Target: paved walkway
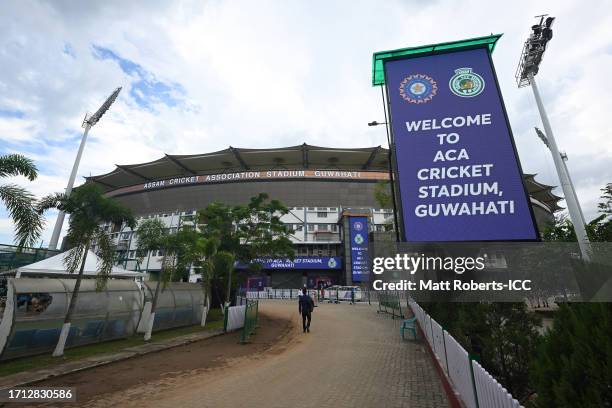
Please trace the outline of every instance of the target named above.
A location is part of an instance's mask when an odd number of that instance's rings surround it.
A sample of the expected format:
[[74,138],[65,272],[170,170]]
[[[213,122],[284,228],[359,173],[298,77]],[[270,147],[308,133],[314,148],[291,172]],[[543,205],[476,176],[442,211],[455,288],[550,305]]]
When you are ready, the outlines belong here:
[[[422,343],[401,342],[399,336],[399,322],[384,315],[377,315],[375,306],[340,304],[321,304],[313,312],[312,333],[302,334],[300,329],[289,343],[268,351],[259,358],[251,358],[226,368],[185,376],[171,384],[144,384],[138,388],[102,398],[97,403],[107,406],[111,404],[145,407],[302,407],[331,408],[354,407],[405,407],[424,408],[449,406],[438,375]],[[279,301],[263,301],[259,307],[268,313],[289,317],[295,321],[295,331],[301,325],[296,304]]]

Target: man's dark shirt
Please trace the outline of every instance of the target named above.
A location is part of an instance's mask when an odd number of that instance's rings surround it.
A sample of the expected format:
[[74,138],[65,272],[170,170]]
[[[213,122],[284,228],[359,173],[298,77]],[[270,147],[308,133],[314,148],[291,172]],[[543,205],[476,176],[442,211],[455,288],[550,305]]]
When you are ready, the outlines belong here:
[[303,294],[299,296],[299,311],[301,314],[305,314],[310,313],[313,311],[314,307],[314,303],[311,297],[307,294],[305,295]]

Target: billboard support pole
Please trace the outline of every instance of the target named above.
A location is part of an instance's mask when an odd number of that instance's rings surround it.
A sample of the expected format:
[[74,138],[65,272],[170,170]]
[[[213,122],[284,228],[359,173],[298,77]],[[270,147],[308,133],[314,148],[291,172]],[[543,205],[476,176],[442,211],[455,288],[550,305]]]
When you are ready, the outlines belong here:
[[400,235],[398,219],[394,181],[392,161],[392,156],[393,148],[389,126],[390,120],[387,114],[387,107],[384,90],[384,85],[381,85],[381,94],[383,105],[385,121],[385,125],[387,137],[388,145],[388,161],[390,182],[392,202],[393,206],[394,228],[397,242],[400,242]]
[[558,149],[548,117],[543,104],[535,78],[533,73],[529,73],[528,78],[532,88],[547,139],[549,144],[549,148],[552,154],[555,167],[561,183],[567,205],[570,218],[573,224],[583,260],[589,261],[591,257],[591,251],[590,242],[586,230],[584,220],[581,216],[582,212],[562,157]]

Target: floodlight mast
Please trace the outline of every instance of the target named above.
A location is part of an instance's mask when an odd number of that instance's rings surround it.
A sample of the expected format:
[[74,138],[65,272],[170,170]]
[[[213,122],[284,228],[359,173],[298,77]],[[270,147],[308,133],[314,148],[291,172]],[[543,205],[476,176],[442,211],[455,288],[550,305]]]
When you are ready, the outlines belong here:
[[[70,195],[72,190],[78,169],[89,131],[100,119],[105,114],[116,99],[121,91],[122,87],[118,87],[106,100],[93,115],[86,114],[82,124],[84,131],[80,144],[65,192],[66,195]],[[49,249],[56,250],[65,216],[64,211],[59,211],[51,238],[49,244]]]
[[516,74],[517,83],[519,88],[531,85],[541,118],[545,134],[537,134],[545,143],[551,152],[557,173],[561,183],[570,218],[573,224],[583,260],[590,261],[592,253],[581,208],[563,158],[559,151],[556,141],[535,80],[541,62],[548,43],[552,38],[552,24],[556,18],[541,14],[538,24],[532,26],[532,32],[525,43],[518,66]]

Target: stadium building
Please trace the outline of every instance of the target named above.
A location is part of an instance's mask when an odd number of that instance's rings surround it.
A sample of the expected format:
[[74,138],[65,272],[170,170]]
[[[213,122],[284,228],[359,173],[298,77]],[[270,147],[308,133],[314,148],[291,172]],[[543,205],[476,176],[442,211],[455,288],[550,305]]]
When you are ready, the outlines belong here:
[[[263,271],[244,282],[250,286],[299,287],[305,284],[312,288],[324,284],[352,284],[350,251],[344,237],[348,235],[348,215],[367,216],[369,233],[388,230],[393,223],[393,208],[381,208],[375,198],[375,187],[379,182],[389,180],[388,163],[388,150],[381,147],[361,148],[325,148],[305,144],[292,147],[264,149],[230,148],[216,152],[190,155],[167,155],[155,161],[131,165],[119,165],[110,173],[86,178],[88,182],[98,184],[109,196],[117,199],[132,209],[138,220],[154,217],[161,218],[172,233],[189,221],[195,212],[213,202],[222,202],[228,204],[246,204],[251,197],[263,192],[285,204],[291,211],[281,219],[291,228],[296,257],[293,261],[281,260],[266,260]],[[141,263],[136,257],[137,242],[132,231],[124,225],[106,225],[117,245],[119,256],[126,268],[156,273],[160,270],[161,253],[150,253]],[[535,216],[540,228],[552,220],[554,212],[561,208],[557,204],[560,198],[551,193],[552,187],[538,183],[532,175],[524,175]],[[189,280],[196,280],[198,275],[192,275]]]

